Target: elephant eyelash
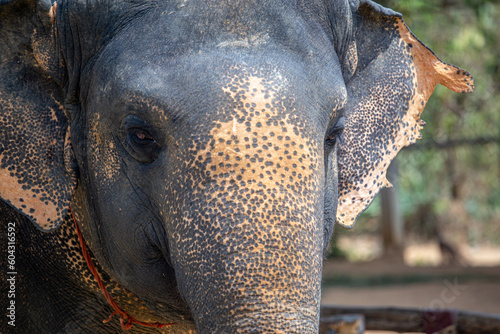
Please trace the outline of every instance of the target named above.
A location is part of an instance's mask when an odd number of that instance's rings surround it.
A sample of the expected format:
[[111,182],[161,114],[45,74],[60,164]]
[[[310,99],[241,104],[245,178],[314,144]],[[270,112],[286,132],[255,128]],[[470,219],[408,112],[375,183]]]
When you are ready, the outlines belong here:
[[342,135],[343,129],[339,131],[339,132],[329,136],[329,137],[326,138],[325,143],[328,145],[333,145],[338,142],[341,142],[342,140]]
[[342,134],[344,129],[342,128],[343,129],[339,129],[330,134],[326,139],[327,143],[329,141],[334,141],[338,139]]
[[131,129],[130,134],[134,136],[136,140],[136,142],[139,142],[145,144],[156,143],[156,141],[153,136],[148,133],[147,131],[140,129]]
[[136,138],[138,142],[156,142],[153,134],[151,134],[155,131],[151,129],[152,127],[147,121],[140,117],[135,115],[129,115],[123,120],[122,124],[122,128],[127,132],[127,136]]

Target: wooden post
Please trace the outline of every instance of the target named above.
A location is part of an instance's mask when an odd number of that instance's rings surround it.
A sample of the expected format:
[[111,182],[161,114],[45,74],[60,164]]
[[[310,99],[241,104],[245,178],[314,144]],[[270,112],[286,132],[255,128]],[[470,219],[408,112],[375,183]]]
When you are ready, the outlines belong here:
[[397,163],[395,159],[390,165],[387,172],[388,180],[393,184],[393,188],[385,188],[380,191],[381,201],[381,206],[382,210],[381,219],[382,234],[383,240],[384,255],[390,254],[401,255],[404,239],[404,224],[400,208],[398,193],[398,180]]

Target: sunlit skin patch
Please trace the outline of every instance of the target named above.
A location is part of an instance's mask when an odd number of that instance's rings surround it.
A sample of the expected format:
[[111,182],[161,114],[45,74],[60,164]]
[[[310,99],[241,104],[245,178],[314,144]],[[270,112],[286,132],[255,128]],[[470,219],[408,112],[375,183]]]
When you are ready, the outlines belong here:
[[[187,284],[188,303],[201,328],[214,321],[211,307],[236,322],[250,322],[252,310],[264,313],[263,317],[269,317],[269,325],[277,329],[287,327],[286,322],[298,322],[297,327],[309,332],[315,322],[319,306],[320,281],[322,264],[323,224],[321,217],[323,199],[317,191],[322,185],[323,158],[321,154],[323,143],[313,125],[308,123],[306,115],[297,111],[287,80],[277,72],[263,75],[252,69],[230,68],[235,75],[229,77],[221,89],[221,99],[230,102],[217,113],[230,116],[226,122],[214,121],[203,149],[198,138],[194,139],[188,159],[181,159],[183,173],[172,176],[193,191],[181,210],[182,219],[173,226],[171,246],[176,267],[184,277],[179,279],[180,284]],[[285,312],[281,319],[273,318],[274,312]]]
[[108,185],[116,179],[120,173],[121,168],[120,161],[117,150],[117,146],[113,138],[104,138],[102,137],[105,132],[101,128],[100,114],[95,114],[91,117],[89,128],[91,128],[88,146],[89,158],[92,166],[97,166],[97,168],[93,168],[93,171],[95,179]]
[[[387,168],[392,160],[402,148],[411,144],[421,137],[420,131],[425,123],[420,118],[426,103],[438,82],[455,92],[470,92],[473,88],[473,80],[469,73],[449,64],[444,63],[435,56],[433,52],[420,42],[411,32],[401,18],[388,18],[388,29],[392,30],[393,38],[392,43],[385,56],[373,61],[369,66],[377,70],[385,62],[390,62],[393,69],[379,76],[371,75],[373,79],[368,85],[361,82],[355,88],[363,92],[350,107],[346,122],[346,128],[339,155],[339,164],[341,168],[339,176],[339,197],[337,215],[337,222],[346,227],[352,227],[358,217],[370,204],[381,188],[391,186],[386,177]],[[377,128],[386,127],[382,135],[378,135]],[[359,131],[361,127],[366,131]]]
[[348,47],[345,61],[347,62],[346,71],[349,72],[343,75],[349,79],[354,73],[358,64],[358,57],[356,44],[353,40],[349,45]]

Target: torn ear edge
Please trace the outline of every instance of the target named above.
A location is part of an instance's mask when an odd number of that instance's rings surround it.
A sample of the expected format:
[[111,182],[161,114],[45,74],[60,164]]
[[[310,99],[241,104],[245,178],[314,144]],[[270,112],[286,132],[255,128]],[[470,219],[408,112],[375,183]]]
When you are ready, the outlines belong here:
[[410,46],[410,53],[413,58],[416,70],[417,78],[417,92],[425,98],[425,102],[432,93],[437,83],[442,85],[453,91],[460,93],[465,93],[472,92],[474,88],[474,81],[472,75],[467,71],[461,69],[456,66],[443,62],[426,46],[416,38],[406,25],[402,19],[398,19],[398,27],[402,40]]
[[382,6],[373,7],[374,2],[366,1],[359,7],[366,6],[371,7],[371,15],[376,15],[376,20],[387,19],[396,21],[394,28],[398,31],[400,38],[400,47],[405,48],[411,57],[413,62],[411,69],[413,73],[413,95],[410,99],[408,109],[402,120],[403,124],[395,141],[393,150],[388,154],[375,166],[375,170],[383,170],[382,181],[367,189],[361,189],[349,193],[345,198],[339,197],[337,216],[337,223],[346,228],[352,228],[360,214],[366,210],[378,192],[383,188],[392,186],[386,178],[386,172],[390,163],[401,149],[414,143],[417,139],[421,139],[420,131],[425,123],[420,118],[423,110],[437,83],[441,84],[451,90],[460,93],[472,92],[474,88],[474,80],[470,73],[455,66],[442,61],[412,33],[403,21],[401,14],[388,10],[381,10]]
[[397,24],[397,29],[403,42],[409,46],[409,51],[414,61],[417,73],[418,85],[418,91],[428,97],[431,95],[436,84],[439,83],[453,91],[460,93],[472,92],[474,87],[473,78],[470,73],[455,66],[446,63],[440,60],[431,49],[424,45],[410,30],[405,23],[401,14],[390,9],[382,6],[370,0],[361,0],[358,9],[358,14],[365,16],[371,16],[371,19],[376,20],[380,19],[384,20],[391,19],[396,20]]

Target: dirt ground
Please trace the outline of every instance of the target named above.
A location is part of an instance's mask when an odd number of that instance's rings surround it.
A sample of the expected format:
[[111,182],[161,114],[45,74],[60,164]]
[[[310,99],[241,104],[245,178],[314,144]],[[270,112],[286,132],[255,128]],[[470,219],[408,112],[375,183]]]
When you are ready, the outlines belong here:
[[[409,246],[401,256],[383,258],[362,262],[334,261],[326,261],[324,268],[324,276],[322,300],[322,305],[385,306],[449,309],[453,309],[500,314],[500,247],[484,247],[480,249],[470,249],[464,248],[460,250],[467,262],[466,266],[458,265],[438,266],[441,260],[438,247],[432,244]],[[356,240],[350,240],[349,245],[356,245]]]

